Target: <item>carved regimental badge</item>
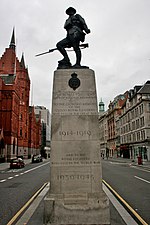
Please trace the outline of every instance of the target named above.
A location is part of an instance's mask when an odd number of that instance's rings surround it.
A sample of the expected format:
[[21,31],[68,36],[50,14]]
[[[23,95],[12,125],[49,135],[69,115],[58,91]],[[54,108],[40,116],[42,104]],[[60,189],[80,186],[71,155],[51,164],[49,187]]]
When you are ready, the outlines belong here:
[[71,78],[72,77],[69,81],[68,83],[70,87],[74,90],[76,90],[80,85],[80,79],[77,78],[77,74],[74,72],[75,73],[71,74]]

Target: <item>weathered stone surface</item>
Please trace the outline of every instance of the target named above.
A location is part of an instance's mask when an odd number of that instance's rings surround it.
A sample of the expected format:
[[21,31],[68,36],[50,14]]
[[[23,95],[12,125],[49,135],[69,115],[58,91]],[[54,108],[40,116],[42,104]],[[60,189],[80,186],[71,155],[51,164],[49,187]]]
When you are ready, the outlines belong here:
[[[52,108],[52,135],[51,148],[50,183],[50,190],[48,195],[45,199],[45,224],[51,223],[52,224],[110,224],[109,211],[109,202],[102,190],[102,179],[101,162],[99,140],[98,112],[95,80],[95,76],[93,71],[89,69],[70,69],[66,70],[55,70],[53,87]],[[75,76],[71,75],[75,73]]]

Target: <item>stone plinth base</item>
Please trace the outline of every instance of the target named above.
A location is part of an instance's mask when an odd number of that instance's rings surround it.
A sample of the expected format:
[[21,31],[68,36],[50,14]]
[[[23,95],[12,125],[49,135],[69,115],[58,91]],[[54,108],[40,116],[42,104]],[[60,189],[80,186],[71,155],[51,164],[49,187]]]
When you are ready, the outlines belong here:
[[106,225],[110,224],[109,206],[109,202],[107,197],[102,190],[102,175],[99,133],[98,111],[95,78],[94,71],[89,69],[61,69],[54,72],[52,105],[51,128],[51,146],[50,169],[50,190],[44,202],[45,207],[44,218],[45,224],[58,225],[78,225],[82,224],[89,225]]
[[59,225],[61,224],[66,225],[81,224],[92,225],[96,224],[99,225],[110,224],[109,207],[109,203],[108,199],[104,193],[100,193],[89,196],[86,194],[74,194],[76,195],[71,194],[65,195],[50,195],[45,198],[44,203],[45,210],[43,211],[45,212],[44,219],[44,224]]

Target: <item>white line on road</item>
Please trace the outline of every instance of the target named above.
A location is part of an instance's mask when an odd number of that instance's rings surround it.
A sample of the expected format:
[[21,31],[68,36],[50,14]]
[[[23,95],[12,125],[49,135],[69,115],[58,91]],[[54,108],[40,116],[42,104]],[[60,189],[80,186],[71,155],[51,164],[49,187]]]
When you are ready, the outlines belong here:
[[6,179],[0,180],[0,183],[2,183],[8,180],[10,180],[21,175],[23,175],[27,173],[37,169],[46,165],[50,163],[48,162],[43,164],[28,170],[26,170],[26,171],[19,174],[17,174],[13,177],[9,177]]
[[25,170],[26,173],[34,170],[44,166],[50,163],[48,162],[46,163],[33,168],[26,171]]
[[0,180],[1,183],[6,181],[6,179],[2,180]]
[[127,162],[110,162],[110,164],[117,164],[115,165],[127,164]]
[[29,172],[30,171],[28,170],[23,173],[25,174]]
[[144,179],[137,176],[133,176],[136,178],[150,184],[150,181],[148,181]]
[[134,168],[138,170],[150,173],[150,170],[147,170],[143,168],[131,165],[131,166],[129,167]]

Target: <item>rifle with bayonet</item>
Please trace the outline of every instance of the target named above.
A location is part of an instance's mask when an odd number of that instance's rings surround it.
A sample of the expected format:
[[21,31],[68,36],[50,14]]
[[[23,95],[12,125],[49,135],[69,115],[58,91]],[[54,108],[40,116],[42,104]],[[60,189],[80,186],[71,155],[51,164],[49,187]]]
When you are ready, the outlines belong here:
[[[52,48],[54,49],[48,49],[50,50],[36,55],[34,56],[39,56],[53,52],[54,51],[59,49],[56,48]],[[82,49],[89,47],[88,43],[82,43],[84,44],[80,44],[79,47]],[[73,50],[69,50],[67,51],[71,51]]]

